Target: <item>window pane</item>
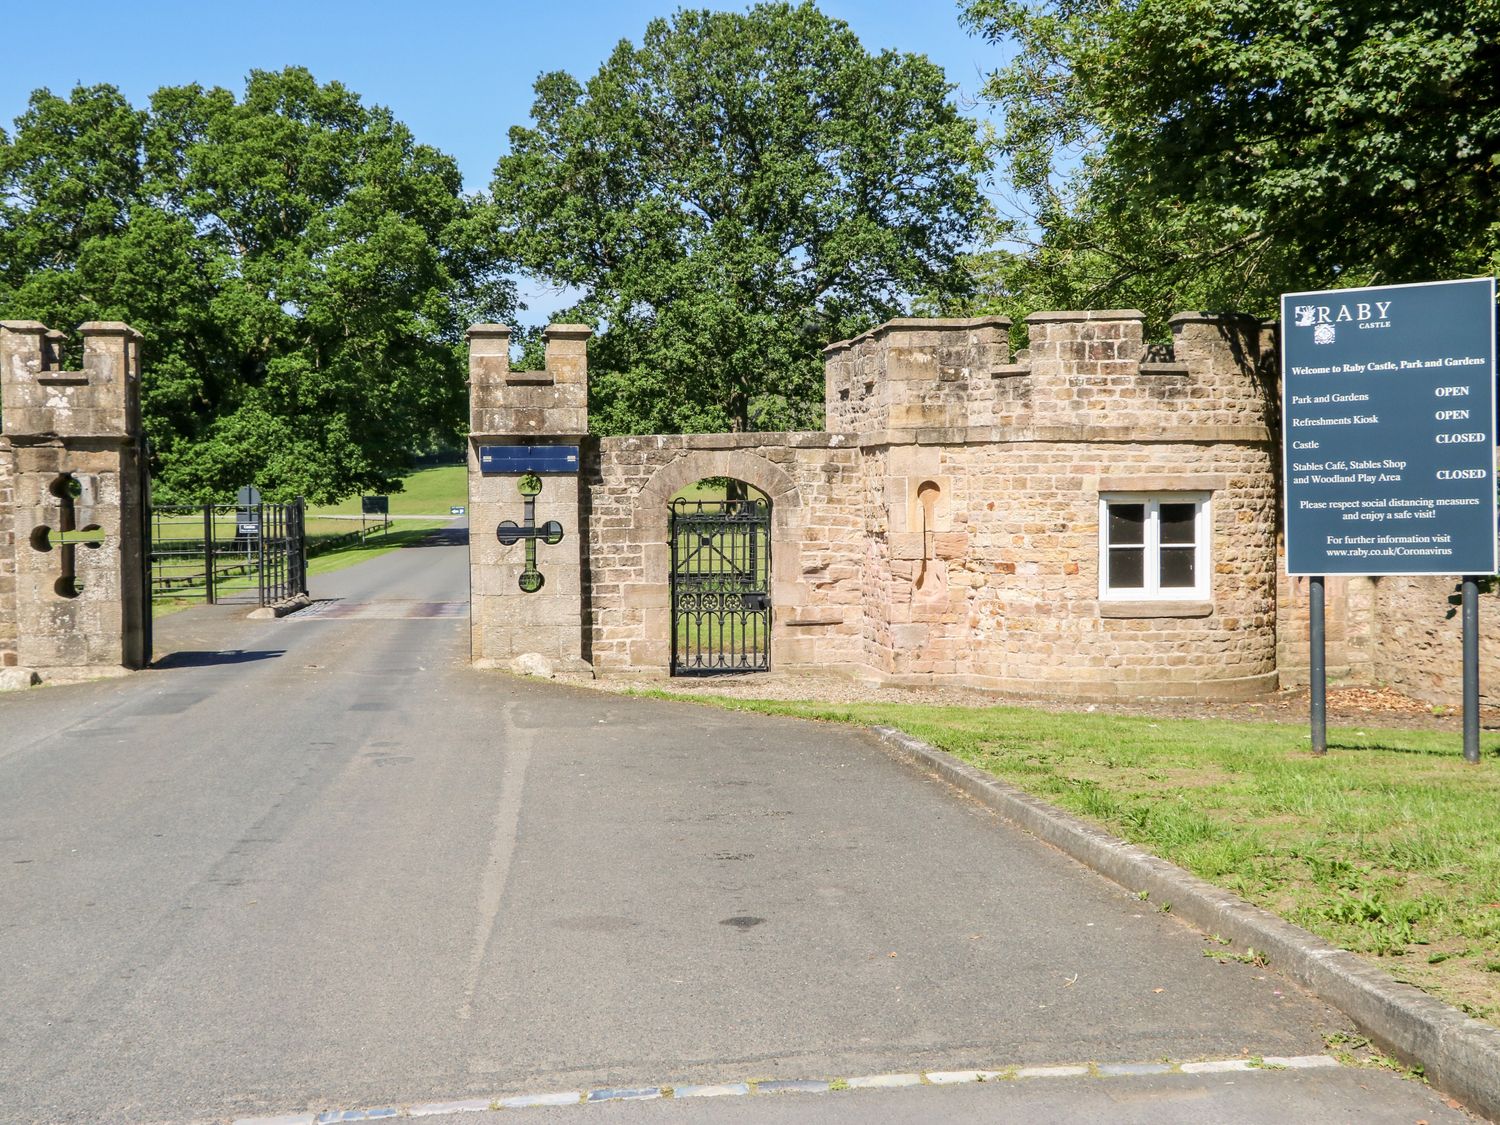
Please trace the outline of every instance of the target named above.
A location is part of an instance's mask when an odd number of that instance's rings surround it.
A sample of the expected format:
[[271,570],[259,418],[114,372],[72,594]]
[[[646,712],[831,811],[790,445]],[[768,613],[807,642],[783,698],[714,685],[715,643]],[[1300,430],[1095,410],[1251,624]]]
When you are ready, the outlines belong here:
[[1145,514],[1145,504],[1110,504],[1108,538],[1109,546],[1144,544]]
[[1192,588],[1195,584],[1195,549],[1191,547],[1163,547],[1160,556],[1160,584],[1162,588]]
[[1165,544],[1191,544],[1195,542],[1195,520],[1197,505],[1192,503],[1164,503],[1159,506],[1160,530],[1160,543]]
[[1144,587],[1144,548],[1137,547],[1113,548],[1109,551],[1109,564],[1108,587],[1112,589],[1138,589]]

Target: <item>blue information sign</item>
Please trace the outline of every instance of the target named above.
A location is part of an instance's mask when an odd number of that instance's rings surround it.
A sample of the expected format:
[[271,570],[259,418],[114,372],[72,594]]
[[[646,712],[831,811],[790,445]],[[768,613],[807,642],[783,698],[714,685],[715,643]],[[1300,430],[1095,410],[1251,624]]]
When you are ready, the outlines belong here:
[[481,474],[575,473],[579,471],[579,447],[575,445],[502,445],[498,446],[480,446],[479,452]]
[[1492,574],[1496,572],[1495,391],[1496,355],[1495,280],[1482,279],[1292,294],[1282,296],[1283,429],[1287,570],[1292,575]]

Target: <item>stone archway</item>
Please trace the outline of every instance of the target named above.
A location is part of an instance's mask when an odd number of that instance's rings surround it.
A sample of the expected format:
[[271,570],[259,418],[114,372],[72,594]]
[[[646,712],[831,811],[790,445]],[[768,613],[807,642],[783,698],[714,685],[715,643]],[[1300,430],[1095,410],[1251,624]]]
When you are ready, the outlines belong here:
[[[728,477],[750,485],[769,497],[771,512],[771,579],[772,605],[800,598],[784,599],[778,591],[790,593],[800,577],[800,539],[797,533],[802,521],[802,498],[796,484],[784,470],[764,457],[742,449],[691,450],[655,471],[638,493],[634,504],[631,538],[641,548],[645,581],[640,587],[636,604],[642,611],[650,662],[666,669],[670,663],[671,610],[669,517],[671,498],[682,489],[705,478]],[[784,627],[773,607],[771,622],[771,643],[773,652]]]

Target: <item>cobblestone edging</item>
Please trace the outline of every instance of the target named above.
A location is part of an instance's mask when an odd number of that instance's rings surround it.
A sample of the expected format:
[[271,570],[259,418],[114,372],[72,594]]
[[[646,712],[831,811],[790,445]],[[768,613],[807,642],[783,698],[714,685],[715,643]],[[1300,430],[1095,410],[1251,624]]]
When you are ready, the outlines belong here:
[[800,1093],[825,1094],[851,1090],[950,1085],[981,1082],[1031,1081],[1052,1078],[1099,1078],[1177,1074],[1186,1075],[1267,1070],[1336,1068],[1341,1064],[1329,1055],[1225,1059],[1178,1063],[1159,1062],[1009,1067],[982,1069],[896,1073],[810,1080],[768,1080],[673,1086],[605,1087],[581,1090],[433,1101],[409,1106],[294,1113],[276,1116],[235,1119],[234,1125],[332,1125],[336,1123],[437,1117],[465,1113],[667,1098],[744,1097]]
[[1196,927],[1267,954],[1270,965],[1348,1015],[1364,1034],[1404,1063],[1421,1067],[1429,1083],[1491,1120],[1500,1120],[1500,1030],[1467,1015],[1410,985],[1403,984],[1356,956],[1162,859],[1090,825],[946,753],[892,728],[874,727],[883,745],[901,760],[954,786],[1015,824],[1132,892],[1149,892],[1152,900],[1172,902],[1172,913]]

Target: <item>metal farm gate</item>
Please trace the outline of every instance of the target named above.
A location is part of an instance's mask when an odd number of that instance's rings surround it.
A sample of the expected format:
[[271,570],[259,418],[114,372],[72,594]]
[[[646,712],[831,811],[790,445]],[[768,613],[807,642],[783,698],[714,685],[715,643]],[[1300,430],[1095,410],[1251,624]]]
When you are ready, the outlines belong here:
[[770,507],[764,499],[711,501],[677,499],[671,504],[672,675],[768,671],[770,666]]
[[307,551],[304,504],[300,498],[288,503],[257,503],[245,505],[150,505],[147,532],[150,592],[155,598],[202,600],[210,604],[233,602],[270,605],[307,592]]

